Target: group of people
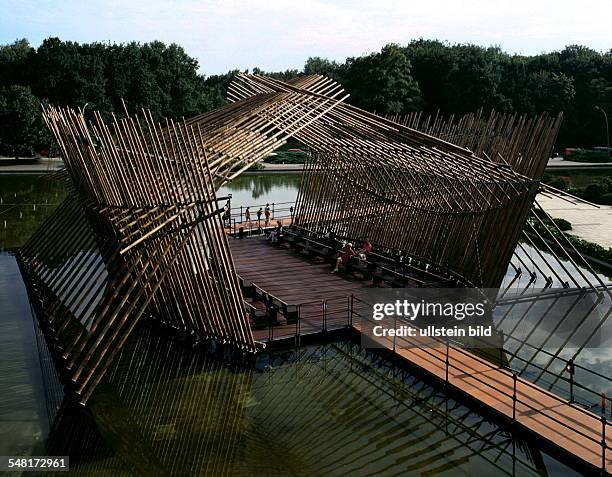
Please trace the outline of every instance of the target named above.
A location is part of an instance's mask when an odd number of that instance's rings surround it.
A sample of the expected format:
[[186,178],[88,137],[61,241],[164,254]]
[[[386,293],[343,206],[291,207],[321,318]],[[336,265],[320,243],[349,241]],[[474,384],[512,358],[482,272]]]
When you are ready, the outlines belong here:
[[353,248],[353,244],[349,242],[345,243],[339,255],[336,260],[335,267],[331,273],[338,273],[340,265],[347,265],[353,257],[358,257],[362,260],[367,260],[367,255],[371,253],[373,248],[370,240],[366,238],[360,249],[356,250]]
[[[258,227],[261,228],[261,220],[263,214],[265,218],[264,226],[267,227],[270,225],[271,215],[271,210],[268,202],[264,210],[261,206],[256,213],[257,217]],[[245,211],[245,219],[247,223],[251,224],[251,214],[250,207],[247,207]]]
[[[347,265],[351,259],[357,257],[362,260],[367,260],[367,255],[371,253],[373,248],[370,240],[366,238],[360,249],[355,250],[351,242],[345,242],[336,260],[334,268],[331,273],[338,273],[340,265]],[[281,220],[277,220],[275,228],[271,231],[266,240],[274,244],[278,243],[283,234],[283,225]],[[261,218],[263,214],[265,218],[265,227],[270,227],[271,211],[268,203],[264,210],[261,206],[256,213],[257,217],[258,227],[261,228]],[[330,228],[324,236],[325,240],[332,246],[335,246],[336,238],[336,234]],[[245,218],[247,223],[251,223],[251,215],[250,206],[245,209]]]

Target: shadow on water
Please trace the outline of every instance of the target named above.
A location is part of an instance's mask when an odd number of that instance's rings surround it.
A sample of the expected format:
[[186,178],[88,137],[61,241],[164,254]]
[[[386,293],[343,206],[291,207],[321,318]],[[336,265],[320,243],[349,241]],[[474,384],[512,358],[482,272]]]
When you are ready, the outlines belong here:
[[49,454],[70,455],[71,475],[184,475],[238,476],[429,475],[573,475],[573,471],[541,451],[536,445],[513,435],[510,429],[461,402],[446,396],[442,389],[349,342],[336,342],[259,355],[254,368],[228,365],[175,343],[147,327],[141,327],[124,351],[86,409],[63,404],[53,422],[48,442]]

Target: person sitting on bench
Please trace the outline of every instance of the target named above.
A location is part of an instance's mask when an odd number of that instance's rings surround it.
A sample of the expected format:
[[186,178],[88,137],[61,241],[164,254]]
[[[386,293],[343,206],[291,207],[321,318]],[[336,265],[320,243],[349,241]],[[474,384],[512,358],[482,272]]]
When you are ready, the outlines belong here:
[[367,237],[362,246],[358,251],[359,256],[362,260],[366,260],[368,254],[371,253],[373,248],[371,243]]
[[347,265],[351,259],[357,255],[357,254],[353,248],[351,243],[346,243],[341,253],[336,260],[336,264],[334,270],[330,273],[335,273],[339,271],[339,267],[342,263],[342,265]]
[[330,228],[328,228],[326,233],[324,235],[324,239],[326,240],[327,244],[333,247],[335,246],[336,235],[334,231]]
[[267,240],[271,241],[271,243],[278,243],[279,240],[282,235],[283,230],[283,226],[281,221],[277,219],[277,225],[275,229],[271,231],[268,237],[267,236]]

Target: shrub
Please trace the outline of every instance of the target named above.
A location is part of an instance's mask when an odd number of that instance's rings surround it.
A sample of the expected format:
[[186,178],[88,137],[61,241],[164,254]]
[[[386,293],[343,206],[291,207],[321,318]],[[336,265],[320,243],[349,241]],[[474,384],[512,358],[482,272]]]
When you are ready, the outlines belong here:
[[582,194],[583,198],[589,201],[594,202],[598,202],[601,196],[606,192],[600,183],[592,183],[585,187]]
[[607,262],[612,263],[612,248],[605,248],[599,245],[571,235],[567,235],[567,236],[576,249],[581,253]]
[[274,156],[269,156],[264,159],[264,162],[268,163],[277,164],[304,164],[306,155],[303,153],[287,151],[277,151]]
[[611,192],[604,194],[600,197],[599,202],[600,204],[607,205],[612,205],[612,192]]
[[253,171],[260,170],[264,169],[264,165],[262,163],[258,162],[253,164],[248,168],[248,171]]
[[605,163],[612,162],[612,159],[607,151],[597,150],[576,149],[569,155],[567,159],[571,161],[579,162],[594,163]]
[[550,181],[546,182],[550,186],[561,190],[566,191],[571,188],[572,184],[571,178],[567,176],[556,176],[558,177],[553,177]]
[[572,230],[572,226],[570,222],[562,218],[554,218],[553,220],[554,222],[561,231],[567,231]]

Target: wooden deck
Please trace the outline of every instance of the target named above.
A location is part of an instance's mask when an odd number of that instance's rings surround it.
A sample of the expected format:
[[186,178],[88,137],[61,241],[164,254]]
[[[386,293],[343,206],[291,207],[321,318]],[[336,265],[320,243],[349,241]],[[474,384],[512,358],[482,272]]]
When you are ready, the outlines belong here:
[[[443,381],[448,377],[448,385],[505,417],[514,420],[520,426],[540,437],[559,449],[598,469],[605,467],[608,473],[612,472],[612,426],[609,421],[603,424],[600,416],[588,412],[521,378],[516,379],[516,403],[513,407],[514,381],[511,373],[464,350],[449,347],[447,372],[445,347],[421,348],[398,344],[394,352],[413,365]],[[321,330],[324,313],[322,303],[326,299],[327,329],[349,324],[347,296],[369,286],[369,282],[349,279],[345,277],[330,274],[331,268],[329,264],[306,259],[289,250],[272,246],[261,238],[229,239],[236,266],[240,275],[288,304],[303,304],[300,333]],[[296,325],[274,326],[274,337],[291,336],[296,333]],[[268,330],[256,330],[256,339],[263,340],[270,338]],[[602,454],[602,429],[605,425],[607,452]],[[353,320],[352,325],[358,332],[360,327],[358,320]],[[390,341],[385,345],[391,350],[393,346]]]
[[273,246],[262,237],[242,239],[230,239],[230,246],[239,276],[252,281],[262,288],[289,304],[297,304],[341,297],[346,297],[362,288],[369,287],[369,282],[354,280],[349,280],[331,272],[333,267],[329,264],[307,259],[286,248]]
[[[321,331],[325,312],[327,330],[348,325],[349,299],[351,294],[357,294],[358,290],[369,286],[369,282],[347,279],[335,274],[331,274],[332,266],[319,260],[309,260],[288,249],[273,246],[261,236],[244,239],[229,239],[233,257],[239,275],[289,305],[300,305],[300,333],[304,334]],[[295,335],[297,325],[281,325],[269,330],[253,330],[256,340],[264,341],[269,338],[269,331],[273,332],[275,338]]]

